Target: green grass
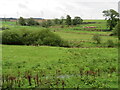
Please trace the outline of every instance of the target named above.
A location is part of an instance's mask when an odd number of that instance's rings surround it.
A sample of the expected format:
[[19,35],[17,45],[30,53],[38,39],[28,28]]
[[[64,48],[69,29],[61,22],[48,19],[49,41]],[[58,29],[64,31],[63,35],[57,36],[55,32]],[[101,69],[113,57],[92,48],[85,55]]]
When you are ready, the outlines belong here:
[[[117,49],[115,48],[83,48],[77,49],[79,48],[73,49],[75,48],[70,49],[66,48],[55,47],[41,46],[43,47],[23,46],[16,46],[12,45],[12,46],[7,45],[3,45],[2,47],[3,51],[3,74],[4,76],[8,75],[17,77],[17,79],[22,78],[20,79],[24,81],[25,77],[23,80],[22,77],[24,76],[25,72],[30,71],[30,72],[32,75],[33,76],[37,74],[39,72],[39,75],[44,74],[39,71],[43,71],[45,75],[46,76],[41,77],[42,81],[47,80],[53,83],[53,85],[54,86],[50,86],[50,87],[57,87],[57,85],[54,85],[57,81],[57,79],[60,79],[60,81],[64,80],[64,81],[66,85],[65,87],[68,88],[78,87],[79,85],[79,88],[91,88],[95,87],[98,88],[103,87],[103,88],[107,87],[112,88],[117,88]],[[26,84],[20,87],[30,87],[26,78]],[[48,84],[47,82],[47,86],[46,85],[45,83],[39,87],[49,87],[49,82]],[[90,73],[86,74],[87,71],[90,71],[95,72],[95,76]],[[35,85],[33,80],[31,88],[32,87],[36,86]],[[20,72],[21,73],[19,77],[18,76],[18,72]],[[62,87],[61,83],[60,85],[58,85],[58,87]],[[59,70],[61,71],[57,73],[57,70]],[[12,86],[17,87],[15,84]],[[97,71],[100,70],[99,72]]]
[[[61,28],[57,26],[58,27],[54,26],[56,27],[52,27],[48,28],[52,31],[56,31],[54,33],[58,34],[60,36],[64,39],[71,42],[77,44],[75,43],[82,44],[82,48],[83,46],[86,47],[96,47],[96,45],[95,45],[93,40],[92,39],[93,35],[95,34],[99,34],[102,36],[100,36],[102,40],[101,42],[103,43],[100,45],[105,46],[107,45],[107,41],[110,40],[111,40],[115,43],[113,44],[117,44],[117,37],[112,36],[108,36],[113,32],[109,31],[110,32],[106,31],[107,32],[103,31],[86,31],[86,28],[85,30],[82,28],[81,27],[87,26],[91,26],[91,25],[92,24],[89,24],[84,24],[86,25],[82,24],[84,25],[73,26],[75,27],[69,27]],[[30,30],[35,31],[42,30],[45,28],[38,26],[23,26],[15,25],[16,23],[14,22],[3,22],[3,25],[7,25],[11,27],[10,28],[10,30],[15,30],[17,31],[18,29],[23,30]],[[93,23],[92,25],[94,25],[99,26],[99,24],[102,28],[100,29],[105,28],[106,28],[106,20],[86,20],[83,22],[98,22],[94,24]],[[82,29],[80,30],[75,30],[75,28]],[[14,25],[13,26],[10,26],[10,24],[10,23]],[[83,43],[78,43],[81,42]],[[84,44],[83,42],[84,40]]]
[[[2,45],[2,60],[3,76],[4,80],[3,87],[9,87],[26,88],[36,87],[45,88],[77,88],[117,88],[118,86],[118,82],[117,84],[118,78],[117,72],[118,68],[118,59],[118,49],[116,48],[97,48],[100,47],[107,47],[107,41],[112,40],[117,45],[118,41],[117,37],[108,35],[112,33],[112,31],[95,31],[97,30],[90,31],[82,28],[82,27],[87,26],[96,26],[98,30],[99,29],[103,29],[101,30],[107,29],[105,20],[85,20],[85,22],[98,22],[94,24],[78,25],[80,26],[69,27],[65,26],[64,28],[56,27],[58,26],[50,27],[49,29],[56,34],[58,34],[62,38],[67,41],[71,42],[72,46],[80,45],[80,48],[65,48],[61,47],[39,46],[32,46]],[[15,30],[17,31],[18,29],[23,30],[30,30],[35,31],[42,30],[45,28],[38,26],[20,26],[15,24],[17,23],[13,22],[3,22],[3,25],[10,28],[10,30]],[[92,40],[92,38],[94,34],[100,34],[101,40],[101,44],[96,44],[96,42]],[[29,85],[29,81],[27,77],[25,76],[30,76],[32,85]],[[35,84],[37,83],[37,76],[38,74],[39,84]],[[11,77],[13,77],[17,78],[12,81]],[[9,25],[12,24],[14,25]],[[79,30],[74,30],[77,29]],[[87,47],[89,48],[84,48]]]

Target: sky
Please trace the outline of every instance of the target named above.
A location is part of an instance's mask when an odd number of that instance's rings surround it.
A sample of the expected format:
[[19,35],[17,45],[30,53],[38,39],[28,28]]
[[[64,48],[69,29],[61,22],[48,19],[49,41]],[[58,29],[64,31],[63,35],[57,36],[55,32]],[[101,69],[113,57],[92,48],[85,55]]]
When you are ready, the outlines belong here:
[[0,17],[13,17],[17,18],[21,16],[25,18],[33,17],[40,18],[50,19],[57,18],[61,18],[61,16],[66,17],[66,15],[70,15],[72,18],[76,16],[78,16],[82,18],[83,19],[104,19],[102,11],[105,10],[113,9],[117,11],[118,11],[118,1],[120,1],[120,0],[0,0]]

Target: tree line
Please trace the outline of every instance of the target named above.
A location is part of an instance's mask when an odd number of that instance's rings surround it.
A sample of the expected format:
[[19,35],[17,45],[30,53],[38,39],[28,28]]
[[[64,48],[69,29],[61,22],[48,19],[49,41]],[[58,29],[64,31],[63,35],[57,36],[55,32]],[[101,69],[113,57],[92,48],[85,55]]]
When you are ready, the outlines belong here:
[[61,19],[56,18],[54,19],[43,21],[40,23],[34,20],[33,18],[25,19],[22,17],[21,16],[18,20],[18,23],[23,26],[30,26],[41,25],[42,27],[46,27],[47,28],[54,25],[69,25],[67,26],[74,25],[78,25],[82,24],[83,20],[84,19],[80,19],[82,18],[78,16],[74,17],[74,20],[73,18],[72,20],[70,15],[67,15],[65,20],[64,17],[61,17]]
[[[78,16],[74,17],[74,20],[73,18],[72,20],[70,15],[67,15],[65,20],[64,17],[61,17],[61,19],[56,18],[54,19],[44,21],[40,23],[34,20],[33,18],[25,19],[22,17],[20,17],[18,21],[20,25],[24,26],[28,26],[41,25],[42,27],[46,27],[47,28],[54,25],[69,25],[67,26],[74,25],[79,25],[83,23],[83,19],[82,18]],[[111,32],[112,30],[113,32],[114,35],[118,35],[119,40],[120,38],[120,34],[119,36],[120,32],[120,24],[119,13],[116,11],[112,9],[108,10],[105,10],[102,12],[104,17],[105,17],[105,20],[107,20],[107,26]]]

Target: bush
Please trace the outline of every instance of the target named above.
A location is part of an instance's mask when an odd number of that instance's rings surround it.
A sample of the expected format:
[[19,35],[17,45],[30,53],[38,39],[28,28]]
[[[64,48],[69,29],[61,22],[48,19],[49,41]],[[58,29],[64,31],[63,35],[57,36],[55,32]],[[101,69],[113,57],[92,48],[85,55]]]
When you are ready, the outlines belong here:
[[4,44],[8,44],[13,45],[11,44],[16,45],[20,45],[21,44],[21,40],[19,34],[16,33],[16,32],[8,30],[7,30],[3,32],[2,35],[2,43]]
[[3,40],[2,44],[8,44],[12,45],[10,44],[17,45],[41,45],[56,46],[66,46],[68,45],[66,41],[65,43],[65,41],[61,39],[61,37],[57,35],[52,32],[51,32],[48,30],[37,31],[25,30],[16,30],[18,31],[13,30],[9,31],[11,30],[7,30],[3,32],[2,35],[2,42]]
[[0,44],[2,44],[2,32],[0,32]]
[[46,21],[43,21],[41,24],[42,27],[48,28],[50,26],[48,26]]
[[47,28],[53,25],[53,24],[52,20],[46,20],[48,21],[43,21],[41,24],[42,27],[46,27]]
[[24,18],[22,17],[20,17],[18,21],[20,25],[25,26],[26,24],[26,22]]
[[114,42],[112,40],[109,40],[107,41],[108,47],[114,47]]
[[97,44],[100,44],[101,43],[101,39],[99,34],[95,34],[95,36],[94,34],[92,39],[95,41],[96,41]]
[[26,23],[27,23],[28,27],[29,26],[39,25],[39,23],[32,18],[29,18]]
[[113,29],[113,34],[118,36],[119,41],[120,39],[120,20],[119,20],[114,30]]
[[26,26],[32,26],[39,25],[39,23],[32,18],[27,19],[27,20],[22,17],[20,17],[18,22],[19,22],[20,25],[24,26],[28,25]]
[[82,44],[79,42],[74,42],[70,41],[69,43],[69,47],[79,47],[77,48],[82,47]]

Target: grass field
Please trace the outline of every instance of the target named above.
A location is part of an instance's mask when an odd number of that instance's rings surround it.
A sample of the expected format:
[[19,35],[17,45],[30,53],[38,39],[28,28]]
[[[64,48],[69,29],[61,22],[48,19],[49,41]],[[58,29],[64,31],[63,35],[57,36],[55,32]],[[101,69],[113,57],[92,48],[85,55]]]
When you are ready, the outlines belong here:
[[[117,61],[117,49],[113,48],[94,48],[72,49],[55,47],[41,46],[43,47],[23,46],[12,46],[4,45],[3,47],[2,45],[3,51],[3,73],[4,77],[5,81],[8,78],[5,78],[8,74],[10,78],[11,77],[14,77],[21,81],[21,87],[35,87],[35,82],[33,78],[38,74],[40,75],[39,79],[41,79],[41,83],[40,86],[36,85],[39,87],[43,87],[44,88],[49,87],[54,88],[58,87],[62,87],[62,81],[66,82],[65,83],[65,88],[79,87],[80,88],[96,88],[100,87],[105,88],[117,88]],[[29,81],[24,76],[29,70],[29,74],[30,73],[32,81],[31,80],[32,85],[30,86],[29,85]],[[17,87],[18,83],[14,83],[16,82],[14,81],[13,87]],[[59,78],[59,84],[57,85],[55,84],[58,80]],[[50,85],[50,82],[52,82],[52,85]],[[3,85],[7,83],[6,81]],[[23,82],[27,81],[26,82],[26,83]]]
[[[97,22],[93,24],[85,24],[77,26],[73,26],[69,27],[65,26],[62,28],[59,26],[54,26],[49,28],[50,30],[56,34],[57,34],[63,39],[69,42],[74,46],[70,48],[59,47],[47,46],[35,46],[15,45],[1,45],[2,49],[2,65],[3,83],[3,87],[6,88],[39,88],[93,88],[118,88],[118,76],[117,72],[118,68],[118,51],[117,47],[118,39],[116,36],[108,36],[113,32],[111,31],[107,31],[106,22],[105,20],[86,20],[83,22]],[[35,30],[35,31],[44,29],[43,27],[37,26],[20,26],[15,24],[17,23],[13,22],[3,22],[3,26],[9,27],[10,30]],[[96,34],[100,34],[101,40],[101,44],[96,44],[96,42],[91,38]],[[108,40],[112,40],[114,44],[114,47],[110,48],[108,48],[108,44],[107,42]],[[85,29],[82,27],[86,27],[87,26],[93,26],[97,27],[93,29]],[[79,48],[75,46],[79,44]],[[1,33],[3,32],[5,31],[1,31]]]

